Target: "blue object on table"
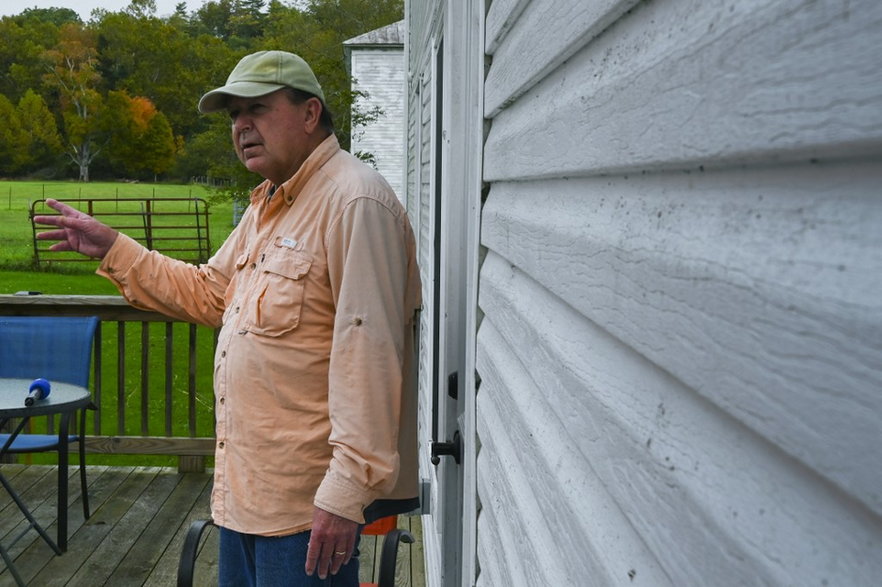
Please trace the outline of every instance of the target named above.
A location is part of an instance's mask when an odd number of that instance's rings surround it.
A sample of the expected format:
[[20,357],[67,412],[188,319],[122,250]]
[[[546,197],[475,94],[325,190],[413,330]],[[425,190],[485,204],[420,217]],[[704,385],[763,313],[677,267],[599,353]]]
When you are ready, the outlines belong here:
[[[13,317],[0,317],[0,377],[29,379],[40,378],[52,381],[69,383],[88,388],[94,335],[99,321],[97,317],[44,317],[17,316]],[[64,450],[65,462],[69,443],[77,442],[79,446],[79,461],[84,517],[90,518],[86,480],[84,435],[85,419],[85,410],[81,410],[80,423],[76,434],[62,438],[60,434],[19,434],[8,449],[8,453],[60,452]],[[59,494],[58,512],[59,520],[64,516],[65,523],[59,523],[58,543],[62,550],[66,550],[67,488],[67,468],[59,466],[58,474]],[[10,434],[0,434],[0,446],[7,442]],[[22,389],[22,405],[27,394],[29,390]]]
[[51,386],[50,382],[43,378],[38,378],[33,381],[29,387],[28,394],[25,399],[25,405],[29,406],[33,405],[35,401],[39,401],[48,397],[51,392]]

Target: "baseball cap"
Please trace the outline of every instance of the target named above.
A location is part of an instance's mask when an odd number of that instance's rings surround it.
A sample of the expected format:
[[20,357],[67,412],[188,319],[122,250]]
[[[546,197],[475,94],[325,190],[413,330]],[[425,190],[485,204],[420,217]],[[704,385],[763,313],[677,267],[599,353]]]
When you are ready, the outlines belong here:
[[309,65],[300,56],[284,51],[261,51],[243,57],[229,75],[225,85],[210,91],[203,95],[198,104],[199,111],[205,114],[225,109],[228,96],[251,98],[262,96],[286,87],[290,87],[317,96],[325,104],[323,91]]

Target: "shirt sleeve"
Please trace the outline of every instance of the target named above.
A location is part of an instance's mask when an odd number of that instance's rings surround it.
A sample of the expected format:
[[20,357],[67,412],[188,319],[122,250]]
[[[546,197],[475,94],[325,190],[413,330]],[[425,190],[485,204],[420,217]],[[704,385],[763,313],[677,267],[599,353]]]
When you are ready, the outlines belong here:
[[214,328],[220,326],[224,309],[224,297],[229,281],[230,270],[227,261],[230,239],[207,264],[198,266],[192,265],[147,249],[126,235],[120,234],[99,266],[96,272],[110,280],[131,305],[140,309],[155,311],[183,321],[194,322]]
[[411,326],[412,310],[408,308],[408,261],[404,209],[391,209],[381,202],[368,198],[358,198],[346,207],[339,221],[330,228],[327,239],[328,270],[336,308],[336,314],[329,370],[329,413],[331,425],[330,443],[334,452],[327,473],[316,494],[314,505],[325,510],[362,524],[364,507],[393,489],[399,473],[398,438],[402,406],[405,330]]

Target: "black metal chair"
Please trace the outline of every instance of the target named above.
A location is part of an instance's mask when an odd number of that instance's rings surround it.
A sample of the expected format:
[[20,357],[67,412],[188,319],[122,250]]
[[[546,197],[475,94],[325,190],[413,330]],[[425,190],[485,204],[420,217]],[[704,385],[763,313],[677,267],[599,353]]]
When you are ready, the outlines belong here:
[[[0,377],[30,379],[42,378],[52,381],[66,382],[88,388],[94,336],[99,321],[97,317],[0,317]],[[78,442],[80,476],[84,517],[90,518],[85,465],[85,410],[81,410],[77,433],[62,436],[62,425],[57,433],[37,434],[21,433],[7,450],[9,454],[56,452],[65,459],[59,458],[58,479],[58,516],[66,522],[68,508],[67,497],[68,471],[60,463],[65,462],[69,444]],[[58,546],[63,552],[67,545],[67,524],[60,522],[58,526]],[[0,446],[7,442],[10,434],[0,434]],[[27,390],[23,390],[22,402]],[[89,408],[96,409],[93,403]]]

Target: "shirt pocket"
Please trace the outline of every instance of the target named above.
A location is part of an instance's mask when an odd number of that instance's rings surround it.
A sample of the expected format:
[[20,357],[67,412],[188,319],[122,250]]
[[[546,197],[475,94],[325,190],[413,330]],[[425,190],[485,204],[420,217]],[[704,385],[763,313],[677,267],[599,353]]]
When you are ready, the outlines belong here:
[[258,294],[252,298],[250,310],[251,315],[248,330],[259,335],[275,337],[286,334],[296,329],[300,322],[307,276],[312,264],[311,258],[304,253],[281,247],[266,254],[263,262],[259,264],[260,278],[257,283]]

